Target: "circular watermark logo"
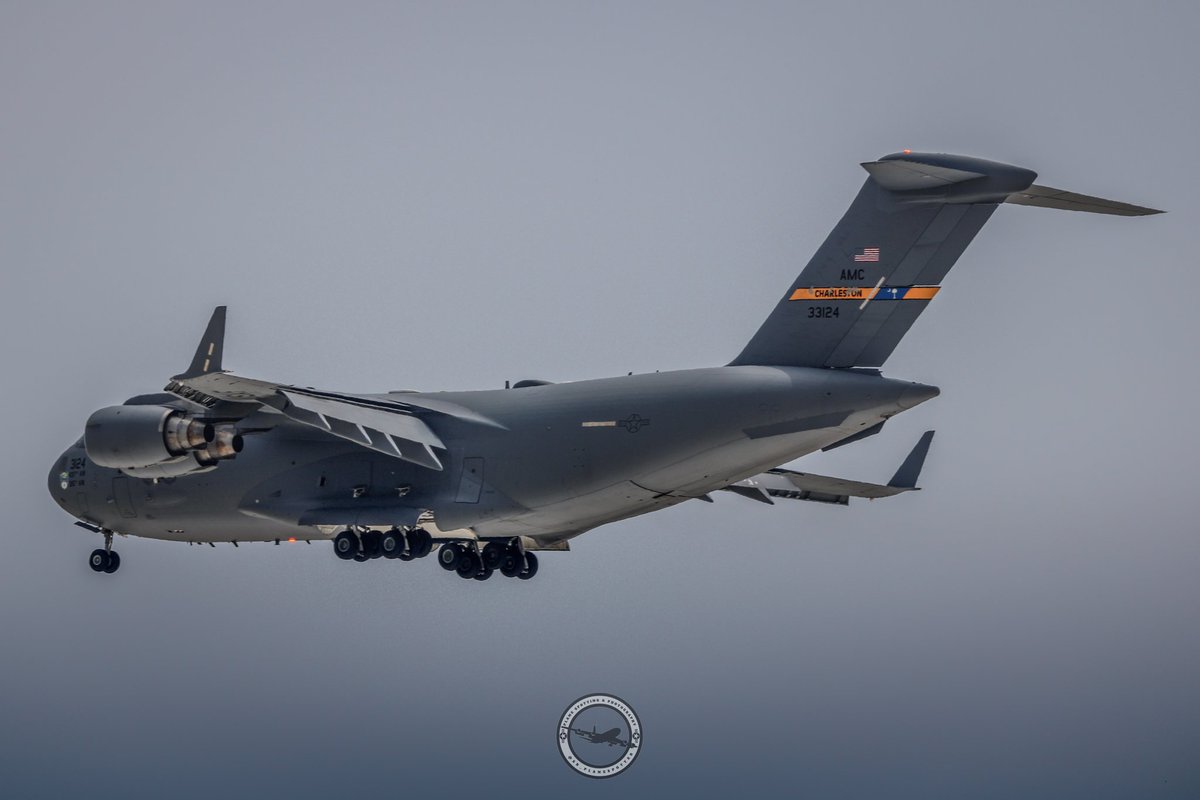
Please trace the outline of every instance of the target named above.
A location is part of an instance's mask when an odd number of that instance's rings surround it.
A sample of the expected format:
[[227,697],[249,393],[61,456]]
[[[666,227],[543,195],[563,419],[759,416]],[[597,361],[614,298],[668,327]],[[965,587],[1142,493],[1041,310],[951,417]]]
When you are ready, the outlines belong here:
[[642,733],[640,722],[632,708],[618,697],[606,694],[593,694],[579,698],[567,708],[559,722],[558,741],[560,753],[568,765],[577,772],[590,778],[608,778],[623,772],[633,763],[641,749]]

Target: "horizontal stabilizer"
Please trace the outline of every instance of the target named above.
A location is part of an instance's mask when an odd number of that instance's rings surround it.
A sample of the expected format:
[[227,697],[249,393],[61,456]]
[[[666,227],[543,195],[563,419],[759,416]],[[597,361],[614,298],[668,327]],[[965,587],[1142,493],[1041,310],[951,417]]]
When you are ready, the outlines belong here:
[[1130,216],[1140,216],[1164,213],[1159,210],[1061,190],[1035,184],[1026,189],[1010,194],[1004,202],[1014,204],[1111,215]]

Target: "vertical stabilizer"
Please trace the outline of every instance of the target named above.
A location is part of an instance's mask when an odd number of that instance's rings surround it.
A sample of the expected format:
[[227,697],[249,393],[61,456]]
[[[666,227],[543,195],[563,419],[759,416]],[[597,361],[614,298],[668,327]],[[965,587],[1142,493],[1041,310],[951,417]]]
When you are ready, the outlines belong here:
[[856,199],[734,364],[827,367],[880,367],[940,288],[941,281],[1000,203],[1031,186],[1037,174],[1027,169],[969,157],[904,152],[861,165],[870,174]]

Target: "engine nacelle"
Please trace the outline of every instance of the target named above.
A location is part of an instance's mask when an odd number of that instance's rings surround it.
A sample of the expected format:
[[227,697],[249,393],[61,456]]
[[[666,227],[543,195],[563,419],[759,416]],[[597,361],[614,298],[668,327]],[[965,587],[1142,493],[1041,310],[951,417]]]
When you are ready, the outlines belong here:
[[132,477],[155,480],[179,477],[184,475],[208,471],[215,468],[215,463],[207,460],[202,456],[203,451],[194,451],[182,456],[147,466],[134,468],[130,467],[120,469],[123,473]]
[[218,461],[234,457],[242,449],[243,441],[232,424],[220,425],[191,417],[181,410],[152,405],[124,405],[104,408],[92,414],[86,423],[84,441],[88,457],[99,466],[121,469],[136,477],[171,477],[214,465]]

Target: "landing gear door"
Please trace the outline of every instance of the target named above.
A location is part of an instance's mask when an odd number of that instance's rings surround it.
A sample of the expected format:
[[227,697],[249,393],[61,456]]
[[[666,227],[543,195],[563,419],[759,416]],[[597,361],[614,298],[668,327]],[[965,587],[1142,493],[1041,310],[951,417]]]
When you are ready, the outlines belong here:
[[454,502],[459,503],[478,503],[483,483],[484,465],[484,459],[479,457],[469,457],[463,459],[463,466],[458,491]]

